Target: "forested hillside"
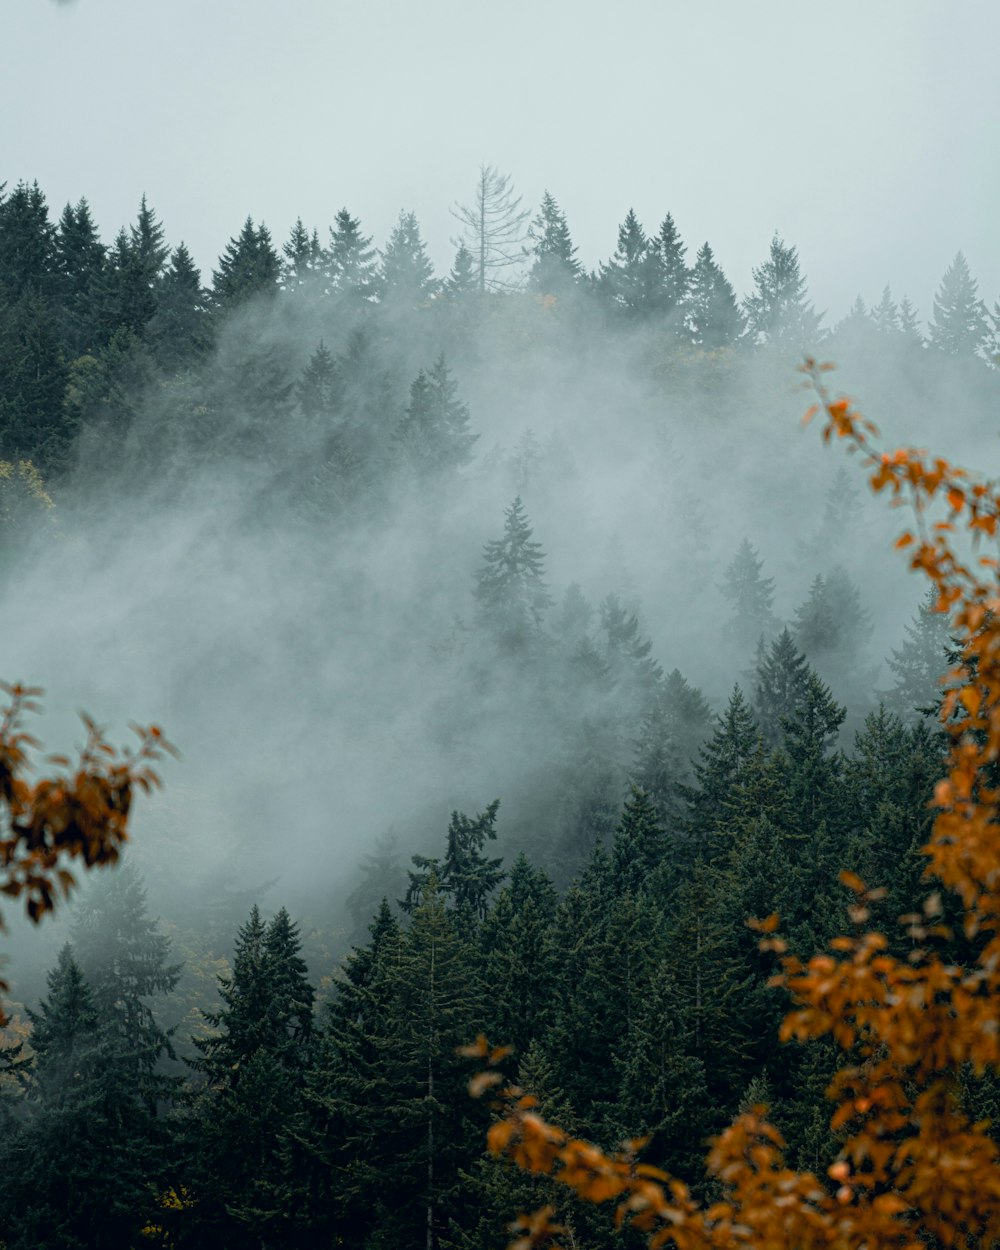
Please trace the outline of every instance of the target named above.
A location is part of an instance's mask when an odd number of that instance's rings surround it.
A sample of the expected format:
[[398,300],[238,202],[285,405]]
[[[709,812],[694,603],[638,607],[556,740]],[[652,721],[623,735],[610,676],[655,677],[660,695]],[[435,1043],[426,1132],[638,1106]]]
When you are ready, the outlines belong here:
[[[346,207],[321,229],[299,221],[283,245],[249,216],[206,279],[148,202],[111,243],[101,239],[84,198],[55,215],[37,184],[6,187],[0,200],[0,597],[8,624],[7,672],[50,687],[53,736],[72,734],[65,709],[162,720],[182,750],[121,868],[104,872],[58,923],[16,941],[0,1096],[0,1246],[501,1248],[512,1213],[546,1200],[549,1186],[484,1153],[489,1111],[465,1093],[470,1067],[455,1049],[481,1032],[514,1048],[507,1066],[551,1118],[606,1147],[650,1132],[644,1158],[688,1180],[705,1199],[704,1142],[744,1107],[767,1101],[798,1165],[822,1170],[837,1154],[823,1097],[836,1060],[834,1045],[777,1046],[785,1002],[746,919],[777,911],[796,950],[817,951],[844,928],[843,868],[884,889],[876,922],[915,910],[945,743],[936,714],[951,644],[945,619],[889,561],[893,527],[850,475],[798,439],[797,366],[806,350],[837,361],[840,378],[890,430],[992,467],[1000,377],[1000,302],[989,309],[958,252],[927,315],[862,273],[869,296],[838,321],[814,309],[795,247],[775,235],[744,294],[735,293],[710,243],[685,242],[671,214],[645,225],[629,210],[597,271],[586,272],[555,197],[528,212],[505,176],[486,166],[459,220],[451,272],[436,275],[410,211],[378,247]],[[551,1190],[579,1248],[631,1243],[602,1208],[568,1210]],[[974,1116],[992,1112],[996,1081],[969,1079],[959,1094]]]

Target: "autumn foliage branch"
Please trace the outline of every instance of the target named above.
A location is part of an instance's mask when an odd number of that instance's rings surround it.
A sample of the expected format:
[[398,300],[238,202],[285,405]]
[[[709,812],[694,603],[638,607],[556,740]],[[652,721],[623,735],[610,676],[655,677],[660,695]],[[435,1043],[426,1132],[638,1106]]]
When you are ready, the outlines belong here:
[[[648,1234],[649,1245],[691,1250],[862,1248],[873,1250],[923,1250],[929,1238],[944,1246],[988,1247],[1000,1241],[1000,1154],[984,1123],[972,1123],[962,1108],[958,1085],[962,1072],[1000,1071],[1000,793],[994,781],[1000,749],[1000,564],[995,554],[982,554],[982,544],[1000,536],[1000,487],[917,448],[880,450],[878,430],[845,399],[831,397],[824,380],[829,367],[808,359],[803,369],[817,398],[804,420],[821,417],[824,442],[840,440],[863,461],[873,490],[911,508],[915,523],[895,543],[937,590],[937,611],[949,614],[961,658],[945,682],[940,718],[949,743],[945,774],[935,789],[926,875],[958,898],[964,935],[977,952],[965,967],[941,958],[935,939],[946,937],[939,894],[930,894],[921,913],[901,917],[912,946],[905,960],[890,954],[887,936],[866,930],[870,904],[884,895],[847,872],[840,879],[856,897],[848,912],[856,930],[805,962],[787,949],[774,916],[757,923],[764,949],[775,954],[782,969],[771,983],[788,991],[793,1005],[780,1028],[781,1039],[805,1042],[828,1035],[842,1053],[842,1063],[828,1091],[840,1154],[823,1177],[786,1168],[781,1137],[760,1106],[741,1116],[711,1143],[706,1167],[724,1195],[710,1206],[696,1203],[685,1184],[637,1161],[638,1141],[613,1154],[573,1137],[540,1117],[534,1098],[504,1080],[496,1069],[504,1054],[482,1038],[468,1051],[486,1065],[473,1082],[473,1094],[493,1093],[499,1115],[489,1132],[488,1148],[531,1173],[548,1175],[584,1201],[616,1203],[616,1219]],[[561,1237],[551,1206],[519,1218],[513,1248],[525,1250]],[[972,538],[972,557],[959,556],[955,537],[963,532]]]
[[[39,711],[39,688],[0,683],[9,700],[0,717],[0,893],[24,901],[27,914],[35,923],[55,907],[58,896],[67,896],[77,881],[69,865],[76,863],[86,868],[116,863],[128,838],[128,823],[136,790],[147,792],[160,784],[154,765],[166,754],[177,754],[158,726],[132,727],[139,741],[136,747],[119,749],[108,744],[98,724],[83,716],[86,738],[74,761],[65,756],[48,756],[44,762],[56,771],[51,775],[32,780],[33,756],[41,744],[24,727],[25,715]],[[0,993],[8,988],[0,979]]]

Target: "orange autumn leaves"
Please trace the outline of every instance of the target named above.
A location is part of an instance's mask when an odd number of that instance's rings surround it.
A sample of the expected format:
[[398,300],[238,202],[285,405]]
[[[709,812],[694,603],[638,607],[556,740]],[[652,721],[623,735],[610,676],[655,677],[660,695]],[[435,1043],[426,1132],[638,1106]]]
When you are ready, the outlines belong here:
[[[840,1155],[824,1177],[785,1167],[782,1138],[760,1106],[740,1117],[710,1144],[707,1172],[721,1184],[722,1198],[708,1206],[695,1203],[686,1185],[637,1161],[638,1142],[612,1154],[572,1137],[539,1116],[534,1099],[503,1081],[495,1069],[503,1055],[482,1039],[469,1051],[486,1064],[473,1092],[496,1089],[499,1118],[489,1131],[489,1148],[530,1172],[548,1175],[583,1201],[616,1203],[616,1218],[647,1234],[650,1247],[675,1246],[680,1250],[820,1250],[923,1250],[929,1237],[946,1246],[988,1247],[1000,1240],[1000,1153],[983,1123],[972,1123],[960,1104],[961,1074],[1000,1070],[1000,796],[996,780],[1000,750],[1000,592],[997,555],[981,549],[998,538],[1000,488],[921,449],[880,450],[877,428],[844,399],[830,397],[823,380],[828,367],[809,360],[803,368],[818,398],[805,419],[821,416],[823,441],[842,439],[863,463],[873,490],[912,510],[913,524],[896,543],[914,570],[929,578],[960,646],[960,660],[946,680],[940,719],[949,741],[945,775],[934,792],[936,816],[927,848],[928,875],[959,900],[963,931],[977,953],[965,967],[944,959],[936,942],[946,936],[940,896],[932,893],[921,912],[900,918],[911,945],[906,959],[892,955],[886,935],[866,931],[870,904],[884,895],[849,873],[841,879],[856,898],[848,912],[855,931],[832,942],[830,951],[802,960],[777,936],[777,916],[757,924],[764,948],[776,954],[781,970],[773,980],[793,1001],[779,1034],[784,1041],[830,1037],[843,1054],[829,1092]],[[560,1241],[553,1208],[544,1207],[514,1224],[516,1250]],[[972,555],[958,553],[958,535],[972,537]]]
[[37,711],[37,688],[0,683],[9,701],[0,718],[0,803],[5,813],[0,836],[0,892],[12,898],[24,898],[27,913],[34,922],[53,909],[58,896],[67,894],[76,882],[67,864],[76,861],[87,868],[116,862],[128,837],[128,823],[135,789],[147,791],[160,783],[152,765],[166,752],[175,753],[157,726],[133,728],[139,739],[137,748],[119,750],[107,744],[97,724],[85,717],[86,740],[74,762],[63,756],[49,756],[46,762],[57,770],[56,774],[31,781],[32,755],[40,745],[23,727],[25,714]]

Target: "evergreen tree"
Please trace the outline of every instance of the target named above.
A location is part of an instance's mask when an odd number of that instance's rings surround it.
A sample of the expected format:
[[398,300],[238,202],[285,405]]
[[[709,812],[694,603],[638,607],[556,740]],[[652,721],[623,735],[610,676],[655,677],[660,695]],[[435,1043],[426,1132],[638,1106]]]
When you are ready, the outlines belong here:
[[307,285],[321,273],[323,261],[323,253],[316,230],[310,234],[299,217],[296,221],[282,250],[283,258],[281,272],[282,287],[287,291],[296,291]]
[[538,214],[528,229],[529,252],[534,258],[528,277],[528,288],[540,293],[565,297],[576,287],[582,276],[582,267],[576,255],[565,216],[550,193],[545,191]]
[[692,275],[685,262],[686,248],[675,225],[672,215],[668,212],[657,234],[650,239],[647,255],[653,271],[654,291],[653,299],[655,312],[662,316],[673,333],[680,338],[685,332],[685,308]]
[[723,593],[732,605],[732,615],[726,626],[726,635],[742,649],[748,650],[761,638],[769,639],[776,631],[777,621],[773,613],[774,585],[773,580],[762,576],[763,562],[748,539],[744,538],[733,560],[726,570]]
[[330,244],[325,256],[325,272],[330,290],[352,304],[366,304],[373,295],[376,281],[376,251],[371,246],[371,238],[362,235],[360,219],[352,218],[348,210],[343,207],[336,215],[334,226],[330,228]]
[[492,892],[503,879],[502,858],[488,858],[482,854],[486,841],[496,839],[495,822],[500,800],[496,800],[473,819],[457,811],[452,812],[448,830],[446,854],[443,860],[416,855],[412,858],[418,872],[409,872],[410,881],[403,907],[410,912],[416,910],[429,888],[442,897],[449,896],[458,910],[475,919],[482,919],[486,912]]
[[617,894],[636,893],[653,887],[657,873],[661,874],[666,865],[667,837],[648,794],[633,785],[615,832],[611,853],[611,880],[613,892]]
[[47,303],[33,290],[27,289],[13,304],[7,304],[0,296],[0,458],[10,460],[29,459],[45,474],[65,466],[75,431],[72,415],[65,410],[64,403],[69,375],[61,353],[56,318]]
[[52,296],[57,266],[56,231],[49,218],[47,202],[37,182],[30,185],[20,181],[12,192],[0,201],[0,291],[13,303],[31,291],[46,301]]
[[478,289],[475,272],[475,261],[472,253],[463,242],[459,244],[451,270],[443,288],[445,295],[452,300],[462,300],[476,293]]
[[100,345],[101,331],[101,295],[104,285],[107,250],[102,244],[87,201],[81,198],[75,207],[67,204],[60,219],[55,241],[55,266],[58,274],[57,287],[59,295],[60,335],[65,352],[69,358],[96,352]]
[[859,685],[869,690],[868,673],[863,667],[865,647],[872,631],[871,617],[862,605],[858,588],[842,566],[836,566],[826,577],[816,574],[806,601],[795,611],[795,641],[812,665],[839,685],[855,688]]
[[272,244],[270,233],[265,225],[255,226],[252,218],[248,216],[238,236],[231,239],[220,259],[218,269],[213,271],[213,300],[221,310],[232,310],[259,296],[272,297],[276,294],[281,273],[281,262]]
[[168,374],[196,365],[207,357],[213,345],[213,334],[207,294],[202,287],[200,273],[183,241],[173,252],[159,285],[156,311],[149,325],[149,334],[158,363]]
[[931,347],[949,357],[960,358],[973,356],[983,347],[987,332],[986,310],[977,293],[978,285],[971,275],[963,254],[958,252],[943,278],[935,299],[929,330],[929,343]]
[[164,241],[164,229],[161,223],[157,220],[155,212],[149,207],[144,193],[141,198],[136,224],[130,227],[129,233],[131,246],[136,255],[150,287],[155,287],[162,275],[170,250]]
[[821,314],[817,315],[807,298],[805,277],[801,274],[796,248],[787,245],[775,234],[771,242],[768,260],[752,271],[756,289],[743,303],[750,333],[756,341],[799,349],[807,349],[814,345],[820,335]]
[[717,857],[712,844],[729,811],[730,801],[754,760],[760,739],[757,724],[738,684],[733,690],[724,713],[718,717],[712,737],[700,748],[699,760],[694,766],[696,784],[687,791],[689,806],[688,826],[694,850],[706,863]]
[[105,337],[109,339],[116,333],[124,332],[141,341],[145,336],[147,327],[156,313],[157,303],[147,259],[126,230],[122,228],[117,236],[109,254],[104,286],[103,311]]
[[411,312],[429,302],[439,289],[440,283],[434,278],[433,267],[427,253],[415,214],[411,212],[402,212],[389,237],[375,280],[375,289],[381,302],[392,309]]
[[469,432],[469,410],[458,398],[458,387],[451,375],[442,353],[429,371],[420,370],[410,389],[410,402],[395,433],[405,462],[421,479],[466,465],[472,457],[471,448],[479,436]]
[[532,540],[532,532],[519,495],[506,511],[503,537],[486,543],[484,550],[484,567],[477,572],[475,595],[481,620],[495,640],[502,654],[516,655],[534,650],[541,640],[544,616],[553,603],[544,579],[544,557],[541,544]]
[[354,924],[356,933],[363,935],[372,918],[379,910],[380,904],[389,898],[396,898],[402,893],[405,882],[405,871],[402,865],[398,834],[391,828],[376,837],[373,850],[364,854],[359,864],[360,880],[348,896],[345,904]]
[[706,351],[715,351],[735,345],[745,333],[746,321],[731,285],[716,262],[711,248],[706,241],[698,252],[695,265],[691,272],[686,307],[687,327],[693,343]]
[[892,297],[890,288],[887,284],[883,291],[879,304],[873,307],[870,314],[872,326],[877,334],[887,337],[897,335],[901,332],[899,309]]
[[311,421],[330,420],[336,411],[338,374],[336,363],[325,345],[321,340],[294,388],[296,400],[303,415]]
[[617,247],[611,259],[599,266],[598,287],[608,308],[632,318],[643,316],[649,312],[654,302],[658,275],[653,273],[647,261],[649,244],[644,231],[635,214],[631,208],[619,229]]
[[780,745],[784,733],[783,722],[794,714],[804,695],[810,672],[806,658],[797,649],[791,633],[786,627],[770,644],[761,643],[757,654],[754,711],[765,743],[769,746]]
[[900,331],[907,343],[914,348],[923,349],[925,342],[916,311],[908,298],[904,296],[900,304]]
[[941,680],[950,668],[946,653],[951,645],[948,614],[935,611],[937,596],[935,588],[930,588],[911,623],[905,626],[905,637],[901,647],[893,650],[886,662],[895,679],[894,686],[884,694],[886,706],[904,720],[912,720],[919,714],[930,714],[941,693]]
[[600,631],[603,636],[604,648],[603,657],[612,686],[617,691],[621,712],[630,719],[641,717],[658,695],[663,678],[662,668],[652,655],[652,642],[641,634],[638,614],[627,609],[616,594],[609,594],[600,605]]

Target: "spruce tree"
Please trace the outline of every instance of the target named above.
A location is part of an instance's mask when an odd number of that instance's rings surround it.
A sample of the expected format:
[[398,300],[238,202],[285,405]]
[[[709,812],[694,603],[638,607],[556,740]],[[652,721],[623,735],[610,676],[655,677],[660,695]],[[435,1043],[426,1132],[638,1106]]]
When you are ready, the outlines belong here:
[[599,291],[607,307],[613,311],[631,318],[641,317],[649,313],[654,302],[657,275],[653,274],[647,262],[649,242],[634,212],[631,208],[619,228],[617,246],[611,260],[601,263],[597,283]]
[[761,643],[757,653],[754,711],[765,743],[769,746],[780,746],[784,731],[783,722],[793,715],[804,695],[810,672],[806,658],[798,650],[790,631],[786,628],[769,644]]
[[410,401],[396,431],[396,437],[404,462],[419,478],[428,479],[466,465],[472,457],[472,447],[479,436],[469,432],[469,409],[458,397],[458,383],[452,378],[442,352],[429,371],[420,370],[410,389]]
[[57,278],[56,230],[49,218],[47,201],[37,182],[30,185],[20,181],[0,203],[0,291],[13,303],[31,291],[47,302],[53,296]]
[[760,638],[769,639],[776,631],[777,621],[773,611],[774,591],[773,579],[762,576],[763,562],[749,539],[744,538],[736,554],[726,570],[722,591],[731,604],[732,615],[726,626],[726,635],[741,649],[747,651],[755,645]]
[[281,262],[272,244],[270,233],[265,225],[255,226],[252,218],[248,216],[238,236],[231,239],[219,261],[219,268],[213,271],[213,298],[217,308],[229,312],[257,297],[271,298],[277,293],[281,270]]
[[921,715],[931,715],[941,692],[941,680],[949,669],[948,650],[951,645],[948,614],[936,611],[937,593],[933,587],[928,590],[913,619],[904,629],[904,643],[897,649],[893,649],[886,662],[894,677],[894,686],[884,694],[886,706],[905,721],[910,721]]
[[891,337],[900,333],[900,322],[899,309],[892,298],[890,286],[886,285],[884,289],[879,303],[872,308],[870,315],[872,326],[876,333],[884,337]]
[[954,358],[968,358],[973,356],[983,347],[987,333],[986,310],[977,293],[978,285],[971,275],[963,254],[959,251],[944,276],[934,300],[933,312],[929,327],[929,346],[946,356]]
[[0,429],[0,458],[8,460],[30,459],[41,472],[48,473],[66,465],[75,431],[73,416],[64,405],[69,376],[60,347],[58,322],[49,305],[34,290],[28,289],[14,303],[8,304],[0,297]]
[[668,212],[656,235],[649,240],[648,255],[652,264],[655,287],[653,297],[654,311],[663,318],[671,333],[679,338],[685,336],[685,309],[692,275],[685,262],[686,248],[675,225],[672,215]]
[[321,272],[323,256],[317,232],[314,229],[310,235],[299,216],[292,228],[288,239],[282,248],[283,260],[281,266],[281,283],[284,290],[294,292],[310,284]]
[[758,342],[804,350],[814,347],[820,334],[821,314],[817,315],[807,297],[805,277],[801,274],[796,248],[787,245],[775,234],[771,242],[768,260],[752,271],[757,289],[742,302],[747,316],[749,333]]
[[746,320],[731,285],[715,260],[711,247],[706,241],[697,253],[696,262],[691,272],[686,304],[686,325],[692,342],[705,351],[715,351],[734,346],[743,336],[746,326]]
[[576,288],[582,277],[582,267],[576,255],[565,216],[550,193],[545,191],[538,214],[528,229],[529,252],[534,258],[527,280],[529,289],[539,293],[564,297]]
[[553,602],[544,579],[544,558],[542,545],[532,539],[532,531],[519,495],[506,511],[503,537],[486,543],[484,550],[484,566],[477,572],[475,595],[480,618],[485,628],[493,636],[501,654],[514,655],[528,653],[536,649],[541,641],[544,617]]
[[166,372],[173,373],[195,366],[207,357],[213,345],[213,333],[207,293],[202,289],[200,274],[186,246],[182,241],[173,252],[159,285],[156,311],[149,325],[149,335],[157,361]]
[[444,294],[451,300],[464,300],[477,292],[474,257],[464,243],[459,243],[451,270],[443,286]]
[[415,214],[411,212],[402,212],[389,237],[374,282],[374,287],[380,301],[392,311],[410,312],[428,303],[437,292],[441,284],[434,277],[433,267],[426,250]]
[[336,214],[335,223],[330,229],[330,242],[324,258],[324,270],[329,290],[353,306],[366,304],[374,294],[376,279],[376,251],[371,246],[371,237],[362,235],[360,219],[352,218],[348,210],[344,207]]
[[760,738],[757,724],[740,687],[735,685],[724,712],[718,717],[711,737],[700,749],[698,762],[694,764],[695,784],[687,790],[689,814],[687,823],[693,849],[698,856],[707,862],[718,857],[718,834],[728,812],[730,799],[742,781],[754,758]]
[[101,301],[107,252],[101,241],[87,201],[81,198],[75,207],[67,204],[60,219],[55,242],[55,262],[60,315],[60,335],[66,356],[71,359],[87,353],[94,354],[101,343]]
[[297,404],[304,416],[311,422],[329,421],[336,410],[336,401],[338,377],[336,362],[323,341],[320,341],[295,385],[294,391]]

